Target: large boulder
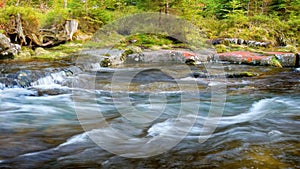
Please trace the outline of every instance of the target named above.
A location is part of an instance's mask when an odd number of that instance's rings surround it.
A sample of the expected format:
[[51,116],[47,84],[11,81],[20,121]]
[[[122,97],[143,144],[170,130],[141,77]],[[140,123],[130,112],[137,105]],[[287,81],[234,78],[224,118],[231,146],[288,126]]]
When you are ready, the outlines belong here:
[[208,50],[191,51],[185,50],[157,50],[155,51],[144,51],[140,53],[137,53],[129,54],[126,59],[126,62],[132,62],[153,63],[163,63],[168,62],[168,63],[172,62],[192,64],[191,65],[198,63],[196,62],[206,62],[208,61],[208,57],[211,55],[212,51]]
[[280,62],[283,67],[297,67],[298,62],[297,59],[297,54],[292,53],[278,52],[268,52],[268,54],[274,55]]
[[226,61],[232,63],[242,64],[259,65],[271,65],[271,63],[273,56],[266,56],[255,53],[244,51],[235,51],[233,52],[229,52],[216,54],[212,59],[214,61]]
[[0,33],[0,59],[12,57],[16,55],[21,51],[21,47],[20,45],[11,43],[10,39],[4,35],[5,34]]

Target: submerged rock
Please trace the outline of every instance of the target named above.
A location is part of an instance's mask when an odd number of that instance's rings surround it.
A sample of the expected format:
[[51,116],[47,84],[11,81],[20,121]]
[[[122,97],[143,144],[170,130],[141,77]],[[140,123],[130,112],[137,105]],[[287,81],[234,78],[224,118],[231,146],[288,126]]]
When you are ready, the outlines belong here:
[[218,74],[211,74],[203,72],[194,72],[189,75],[195,78],[225,78],[223,77],[230,78],[236,78],[251,77],[258,76],[258,74],[257,73],[249,72],[236,72],[232,73]]
[[258,74],[250,72],[238,72],[236,73],[226,74],[226,77],[229,78],[238,78],[247,77],[251,77],[258,76]]

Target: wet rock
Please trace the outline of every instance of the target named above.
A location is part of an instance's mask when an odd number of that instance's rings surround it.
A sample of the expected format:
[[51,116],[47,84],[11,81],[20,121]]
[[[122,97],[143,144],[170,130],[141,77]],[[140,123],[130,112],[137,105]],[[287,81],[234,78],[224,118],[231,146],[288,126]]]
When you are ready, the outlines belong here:
[[251,77],[258,76],[258,74],[257,73],[247,72],[239,72],[229,73],[225,73],[225,75],[219,74],[211,74],[203,72],[193,72],[193,73],[189,75],[195,78],[224,78],[222,77],[231,78],[236,78]]
[[101,62],[101,64],[100,62],[101,67],[108,67],[112,65],[112,63],[110,59],[108,58],[104,58]]
[[247,77],[251,77],[258,76],[258,74],[250,72],[235,72],[237,73],[226,74],[226,77],[229,78],[238,78]]
[[4,75],[1,79],[0,77],[0,83],[1,83],[6,87],[29,87],[32,80],[32,72],[29,70],[23,70],[16,72],[16,73]]
[[186,59],[185,63],[188,65],[196,65],[196,64],[195,60],[191,59]]
[[208,73],[200,72],[193,72],[191,75],[192,77],[197,78],[208,78],[209,76],[209,74]]
[[20,45],[11,43],[9,38],[7,38],[4,34],[0,33],[0,59],[12,57],[16,55],[21,51],[21,47]]
[[130,49],[127,49],[122,53],[121,60],[126,60],[127,56],[134,53],[134,51]]
[[33,89],[37,91],[37,96],[43,96],[58,95],[71,93],[71,90],[67,88],[56,88],[48,89],[38,88]]

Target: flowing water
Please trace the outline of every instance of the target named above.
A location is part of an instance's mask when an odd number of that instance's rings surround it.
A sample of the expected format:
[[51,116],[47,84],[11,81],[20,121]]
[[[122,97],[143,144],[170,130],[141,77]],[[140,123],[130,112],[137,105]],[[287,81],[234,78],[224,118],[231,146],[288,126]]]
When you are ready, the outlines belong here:
[[[217,64],[212,66],[227,73],[238,72],[253,72],[259,75],[255,77],[244,77],[223,79],[217,72],[208,72],[203,64],[191,68],[191,73],[181,64],[150,63],[146,64],[127,64],[111,68],[101,68],[98,64],[94,64],[87,68],[79,67],[71,60],[56,62],[52,61],[44,62],[31,61],[27,63],[5,62],[0,63],[1,72],[0,85],[0,168],[300,168],[300,73],[292,68],[279,69],[270,67],[239,65]],[[195,120],[185,137],[171,149],[155,156],[140,158],[126,158],[126,153],[132,152],[132,156],[139,156],[140,151],[148,151],[139,147],[116,141],[116,135],[106,128],[112,127],[115,131],[126,135],[132,139],[132,143],[138,144],[140,139],[153,139],[166,134],[175,139],[180,136],[169,130],[180,131],[185,127],[176,125],[176,121],[182,120],[179,113],[183,104],[188,105],[183,108],[183,113],[190,112]],[[214,106],[223,106],[214,104],[213,90],[222,90],[218,86],[225,84],[226,90],[224,109],[221,119],[214,116],[209,116],[210,109]],[[88,136],[91,132],[101,129],[101,136],[108,145],[113,145],[119,155],[107,151],[99,146]],[[122,103],[122,98],[129,98],[130,102],[129,107],[135,107],[145,118],[144,123],[134,124],[127,117],[134,117],[139,115],[130,112],[128,105]],[[204,133],[212,126],[205,126],[205,121],[214,122],[218,125],[212,134]],[[154,149],[148,150],[154,153],[164,148],[160,142],[153,142]],[[78,112],[86,114],[84,118],[79,120]],[[125,76],[138,72],[131,80]],[[207,74],[207,76],[194,76],[195,72]],[[120,73],[112,86],[114,74]],[[205,142],[198,142],[201,137],[208,138]],[[197,114],[192,114],[196,106]],[[126,87],[128,79],[131,84]],[[85,131],[81,125],[87,126]],[[103,116],[97,116],[100,111]],[[178,84],[183,82],[183,87]]]

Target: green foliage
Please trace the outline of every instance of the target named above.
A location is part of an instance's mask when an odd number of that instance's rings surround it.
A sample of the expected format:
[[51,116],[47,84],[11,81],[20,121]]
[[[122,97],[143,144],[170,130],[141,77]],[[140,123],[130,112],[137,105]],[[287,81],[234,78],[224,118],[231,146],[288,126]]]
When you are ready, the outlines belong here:
[[38,10],[35,9],[31,7],[21,7],[23,6],[18,7],[14,6],[7,6],[6,8],[0,9],[0,24],[6,25],[7,29],[11,29],[13,23],[14,23],[18,13],[19,14],[20,14],[24,29],[23,27],[23,29],[25,34],[29,34],[33,33],[38,32],[40,27],[41,27],[41,21],[43,17],[42,13]]
[[42,20],[42,27],[51,27],[53,25],[61,24],[67,19],[69,15],[69,11],[66,9],[60,8],[56,8],[52,10],[51,10],[45,14]]
[[[31,32],[37,32],[39,28],[44,27],[49,28],[54,25],[62,24],[67,19],[75,19],[79,20],[79,29],[83,32],[87,32],[94,33],[101,27],[110,22],[119,18],[135,13],[148,11],[157,12],[166,10],[166,5],[168,3],[170,14],[178,15],[184,19],[192,21],[201,31],[206,32],[206,36],[211,39],[228,37],[237,38],[241,38],[246,40],[269,41],[274,45],[282,46],[287,45],[300,46],[300,0],[263,0],[259,1],[255,0],[85,0],[54,0],[40,1],[36,0],[20,1],[19,6],[16,7],[17,0],[7,0],[6,7],[0,10],[0,24],[4,25],[9,23],[13,15],[20,13],[25,26],[29,27]],[[160,46],[174,43],[169,39],[160,35],[145,35],[140,34],[130,38],[137,38],[137,46],[147,47],[155,45]],[[29,28],[24,30],[28,32]],[[45,8],[40,7],[45,5]]]
[[217,53],[220,53],[227,52],[227,49],[225,45],[221,44],[217,45],[215,47]]
[[148,48],[154,45],[158,45],[161,46],[166,45],[170,45],[174,42],[173,41],[169,39],[165,36],[163,35],[145,34],[138,34],[131,36],[126,39],[126,41],[123,41],[123,44],[127,45],[131,43],[132,41],[134,44],[134,45],[146,48]]

